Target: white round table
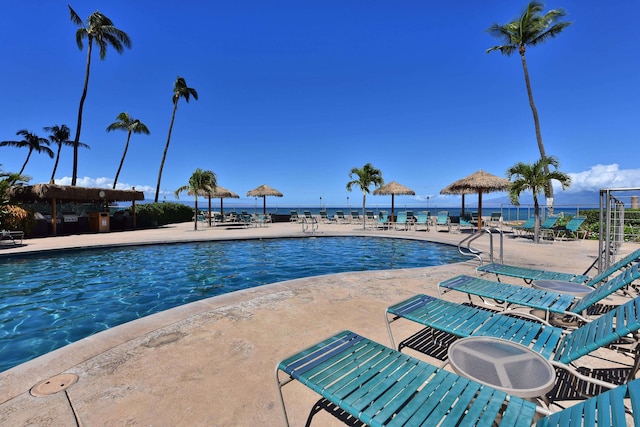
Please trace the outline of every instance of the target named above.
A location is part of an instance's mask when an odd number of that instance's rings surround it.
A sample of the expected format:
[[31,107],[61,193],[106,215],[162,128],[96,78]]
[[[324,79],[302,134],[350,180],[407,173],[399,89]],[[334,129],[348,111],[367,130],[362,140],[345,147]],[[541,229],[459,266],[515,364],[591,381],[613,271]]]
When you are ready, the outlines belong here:
[[449,363],[457,374],[480,383],[522,398],[533,398],[542,397],[554,387],[556,377],[553,365],[539,354],[525,346],[509,341],[497,338],[484,336],[463,338],[451,344],[448,350]]

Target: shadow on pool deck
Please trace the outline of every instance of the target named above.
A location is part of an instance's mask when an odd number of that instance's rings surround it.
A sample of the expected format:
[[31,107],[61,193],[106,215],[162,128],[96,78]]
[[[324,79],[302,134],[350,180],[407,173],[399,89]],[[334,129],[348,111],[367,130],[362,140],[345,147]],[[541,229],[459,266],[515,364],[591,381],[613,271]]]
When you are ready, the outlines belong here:
[[[94,335],[0,374],[0,425],[31,425],[48,426],[75,425],[77,416],[81,425],[194,425],[283,425],[274,376],[275,365],[284,357],[342,329],[349,329],[388,346],[388,339],[383,319],[384,310],[393,303],[420,292],[436,296],[437,282],[458,274],[474,274],[477,260],[439,267],[347,273],[289,281],[241,291],[200,301],[140,319]],[[304,235],[299,224],[277,223],[265,228],[225,230],[205,227],[194,233],[191,222],[161,229],[25,240],[25,245],[2,249],[0,256],[11,253],[109,245],[221,239],[299,237]],[[505,238],[505,262],[581,273],[594,261],[598,246],[596,241],[559,242],[534,245],[530,240]],[[358,225],[320,224],[318,235],[377,235],[415,238],[455,244],[464,236],[458,233],[362,230]],[[304,425],[318,396],[303,386],[291,384],[283,390],[292,425]],[[51,387],[55,393],[36,398],[28,392],[35,384],[61,374],[76,374],[76,384]],[[343,425],[322,410],[313,419],[312,426]],[[398,335],[409,335],[417,329],[407,322],[394,328]],[[476,246],[482,249],[488,248],[488,239],[482,238]],[[623,247],[624,254],[630,252],[638,245],[628,244]],[[446,299],[463,301],[451,292]],[[436,364],[440,361],[425,359]]]

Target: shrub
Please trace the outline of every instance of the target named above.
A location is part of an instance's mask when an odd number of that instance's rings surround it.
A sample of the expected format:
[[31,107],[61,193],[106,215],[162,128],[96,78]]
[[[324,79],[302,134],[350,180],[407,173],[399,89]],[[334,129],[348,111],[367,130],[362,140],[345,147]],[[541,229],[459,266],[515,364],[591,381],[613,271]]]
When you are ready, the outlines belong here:
[[150,228],[175,223],[187,222],[193,220],[193,208],[179,203],[164,202],[160,203],[136,204],[136,224],[137,228]]

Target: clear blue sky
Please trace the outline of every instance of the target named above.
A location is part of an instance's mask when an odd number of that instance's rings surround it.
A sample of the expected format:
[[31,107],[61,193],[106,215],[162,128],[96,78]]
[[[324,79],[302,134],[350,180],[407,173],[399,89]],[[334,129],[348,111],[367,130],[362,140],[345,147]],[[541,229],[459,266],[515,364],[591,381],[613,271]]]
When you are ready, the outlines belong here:
[[[180,101],[162,179],[160,199],[174,200],[173,191],[186,183],[196,167],[216,172],[219,184],[241,195],[243,203],[247,191],[265,183],[283,192],[285,198],[268,200],[281,206],[325,204],[331,206],[361,199],[361,191],[346,192],[349,170],[369,162],[382,171],[385,181],[397,181],[413,189],[417,196],[397,198],[401,204],[418,204],[428,196],[438,202],[440,190],[448,184],[480,169],[502,176],[517,161],[534,162],[539,155],[519,57],[484,52],[500,42],[484,32],[494,21],[503,24],[520,14],[527,2],[509,0],[442,2],[411,1],[263,0],[211,1],[115,0],[70,2],[83,19],[98,9],[131,36],[133,47],[120,55],[111,48],[102,62],[94,51],[81,137],[92,149],[79,151],[79,186],[111,186],[124,148],[126,133],[104,131],[123,110],[147,124],[152,135],[134,135],[118,183],[121,188],[137,187],[152,199],[171,116],[173,83],[178,75],[199,92],[199,100]],[[640,185],[638,146],[640,138],[640,4],[635,0],[618,0],[615,5],[595,0],[545,2],[545,9],[564,8],[573,24],[555,39],[526,51],[546,152],[559,158],[562,171],[572,174],[574,191]],[[76,26],[70,21],[66,0],[22,0],[3,3],[0,26],[3,92],[0,119],[0,140],[14,140],[20,128],[47,136],[42,127],[66,123],[74,136],[86,62],[86,48],[80,52],[75,41]],[[54,160],[34,153],[25,171],[32,183],[49,182]],[[5,171],[19,171],[28,150],[0,146],[0,163]],[[72,149],[64,147],[55,182],[69,185],[72,169]],[[389,203],[388,197],[370,196],[369,203]]]

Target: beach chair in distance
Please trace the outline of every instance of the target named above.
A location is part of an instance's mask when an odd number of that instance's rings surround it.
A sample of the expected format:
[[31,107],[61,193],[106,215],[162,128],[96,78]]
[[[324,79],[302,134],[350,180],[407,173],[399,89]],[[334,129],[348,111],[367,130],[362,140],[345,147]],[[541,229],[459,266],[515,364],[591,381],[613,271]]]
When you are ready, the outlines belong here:
[[580,230],[580,228],[586,219],[587,218],[581,217],[573,217],[565,226],[561,227],[555,227],[553,230],[553,236],[554,240],[565,238],[568,240],[572,237],[572,240],[578,240],[581,232],[583,235],[583,239],[586,238],[587,232],[586,230]]
[[[593,291],[581,297],[538,289],[503,283],[465,275],[460,275],[439,283],[438,290],[440,296],[450,291],[457,291],[467,294],[469,302],[473,305],[472,296],[476,296],[486,304],[494,306],[496,310],[500,309],[507,311],[516,309],[535,310],[541,310],[544,314],[544,320],[548,321],[552,314],[587,322],[586,313],[588,309],[618,291],[628,288],[636,280],[640,278],[639,264],[634,264],[616,276],[606,281],[600,281]],[[490,303],[486,300],[493,300],[496,304]],[[495,305],[501,302],[501,306]]]
[[598,419],[616,427],[627,427],[624,399],[630,400],[634,423],[640,426],[640,380],[632,381],[555,413],[524,399],[512,396],[394,350],[347,330],[319,342],[283,360],[276,367],[275,378],[286,427],[289,422],[282,388],[295,380],[320,395],[325,402],[367,425],[373,426],[398,425],[432,425],[491,426],[501,421],[510,426],[532,426],[538,417],[537,427],[564,426],[571,420],[592,420]]
[[373,211],[366,211],[365,215],[366,225],[367,223],[370,228],[375,228],[377,220],[376,222],[376,220],[375,215]]
[[474,223],[472,217],[464,216],[460,216],[458,224],[458,229],[461,233],[463,228],[463,227],[468,229],[475,230],[477,227],[477,220],[474,225]]
[[341,223],[343,224],[348,222],[346,219],[346,218],[343,211],[336,211],[334,215],[335,220],[336,218],[336,223]]
[[502,224],[502,214],[499,212],[492,212],[491,216],[489,220],[488,224],[490,227],[494,227],[501,228]]
[[301,220],[301,218],[299,216],[297,211],[293,210],[290,211],[290,216],[289,221],[292,222],[300,222]]
[[447,231],[450,232],[451,230],[451,223],[448,211],[441,211],[437,213],[436,224],[436,231],[438,231],[438,227],[446,227]]
[[388,213],[385,211],[379,211],[377,222],[377,228],[380,229],[388,229],[390,225]]
[[326,224],[337,222],[335,221],[337,220],[333,217],[328,217],[327,212],[323,210],[321,210],[320,213],[320,219]]
[[405,212],[401,212],[397,214],[396,222],[395,220],[394,225],[394,229],[397,230],[402,230],[406,231],[408,228],[408,224],[407,213]]
[[415,231],[419,231],[419,227],[420,228],[424,227],[424,231],[430,231],[429,226],[429,216],[428,212],[418,212],[415,223],[414,222],[415,230]]
[[351,211],[351,223],[356,224],[357,224],[362,222],[362,218],[360,216],[358,211]]
[[[540,235],[542,238],[549,237],[553,238],[555,230],[554,228],[561,217],[558,215],[553,215],[547,217],[540,226]],[[533,233],[533,227],[530,233]]]
[[535,218],[533,217],[529,217],[524,223],[520,225],[516,225],[512,226],[512,232],[513,230],[515,236],[523,236],[528,233],[532,230],[535,224]]

